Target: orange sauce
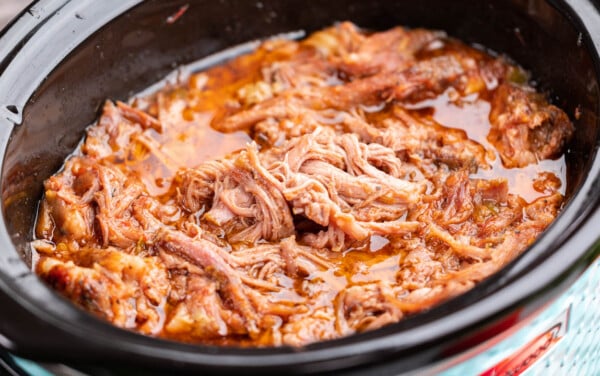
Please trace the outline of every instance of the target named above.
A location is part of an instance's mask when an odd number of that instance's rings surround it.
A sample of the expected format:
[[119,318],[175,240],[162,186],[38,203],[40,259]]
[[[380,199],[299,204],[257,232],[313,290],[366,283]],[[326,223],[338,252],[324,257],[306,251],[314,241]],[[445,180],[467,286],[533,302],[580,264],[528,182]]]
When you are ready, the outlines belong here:
[[[135,176],[144,184],[148,194],[164,201],[175,201],[176,193],[170,185],[179,168],[191,168],[206,161],[220,158],[244,148],[252,139],[247,132],[221,133],[211,127],[213,122],[244,106],[232,100],[241,88],[258,80],[264,67],[275,61],[284,61],[295,53],[304,53],[293,43],[289,49],[279,49],[274,54],[266,45],[252,54],[239,57],[226,63],[192,75],[186,85],[167,88],[147,99],[138,99],[140,105],[163,123],[163,132],[149,131],[134,139],[125,160],[112,160],[127,174]],[[459,129],[485,148],[491,169],[481,169],[470,177],[484,179],[507,178],[510,192],[519,195],[529,202],[544,195],[533,187],[535,178],[543,172],[554,176],[560,183],[560,192],[564,194],[566,178],[566,168],[564,157],[554,160],[547,160],[522,168],[505,169],[499,156],[487,139],[490,128],[490,102],[476,94],[461,97],[451,89],[437,97],[405,106],[408,110],[448,128]],[[303,296],[311,295],[308,310],[313,313],[324,307],[331,307],[338,292],[350,286],[382,281],[396,284],[404,255],[407,251],[393,248],[385,238],[373,236],[369,240],[341,253],[328,252],[327,259],[336,266],[332,269],[316,271],[305,277],[295,280],[283,274],[276,275],[279,284],[293,289],[269,293],[273,301],[302,301]],[[269,344],[272,339],[266,333],[263,338],[255,339],[228,337],[211,341],[219,345]],[[370,120],[389,116],[385,107],[363,108]],[[178,340],[194,342],[193,338],[178,338]]]
[[426,100],[410,106],[413,110],[429,110],[431,119],[443,126],[450,128],[460,129],[466,132],[469,138],[481,144],[487,151],[488,160],[492,164],[489,170],[481,169],[470,177],[476,179],[486,179],[503,178],[507,179],[510,191],[519,195],[527,201],[531,202],[545,194],[536,191],[533,186],[534,180],[543,172],[552,174],[561,182],[558,192],[564,195],[566,187],[566,163],[563,156],[554,160],[549,159],[540,161],[536,164],[532,164],[522,168],[505,168],[496,150],[487,140],[487,136],[491,128],[489,117],[491,106],[488,101],[479,97],[476,93],[461,98],[451,98],[455,91],[451,89],[433,99]]
[[[168,201],[174,193],[170,189],[170,181],[177,169],[183,167],[194,167],[205,161],[219,158],[243,148],[253,139],[245,132],[221,133],[210,127],[216,117],[226,116],[231,108],[229,102],[240,88],[258,79],[262,67],[286,56],[270,55],[268,49],[259,49],[256,53],[242,56],[220,66],[192,75],[186,87],[173,89],[162,94],[171,105],[181,111],[183,121],[174,122],[166,128],[163,134],[153,133],[154,138],[171,165],[166,166],[154,157],[133,162],[133,170],[145,184],[150,195],[161,196]],[[445,127],[463,130],[469,138],[479,143],[486,149],[491,168],[487,170],[481,169],[470,177],[484,179],[507,178],[510,192],[518,194],[530,203],[544,194],[533,189],[533,181],[539,173],[544,172],[555,175],[561,183],[560,192],[564,194],[566,178],[566,168],[564,157],[554,160],[547,160],[522,168],[505,168],[493,146],[486,139],[491,126],[489,120],[490,102],[476,94],[461,97],[452,88],[437,97],[412,104],[406,104],[406,108]],[[307,277],[313,286],[312,295],[320,297],[310,305],[312,310],[329,305],[335,297],[332,293],[352,285],[380,281],[396,282],[402,252],[389,246],[384,238],[383,243],[374,245],[372,241],[360,245],[356,251],[351,250],[330,257],[336,266],[335,270],[319,271]],[[389,115],[386,106],[372,106],[363,109],[370,120],[382,119]],[[276,301],[282,298],[294,300],[289,294],[272,293],[272,298]],[[296,287],[297,298],[306,294],[301,285]],[[279,283],[286,284],[287,276],[279,275]],[[314,292],[322,289],[323,295]]]

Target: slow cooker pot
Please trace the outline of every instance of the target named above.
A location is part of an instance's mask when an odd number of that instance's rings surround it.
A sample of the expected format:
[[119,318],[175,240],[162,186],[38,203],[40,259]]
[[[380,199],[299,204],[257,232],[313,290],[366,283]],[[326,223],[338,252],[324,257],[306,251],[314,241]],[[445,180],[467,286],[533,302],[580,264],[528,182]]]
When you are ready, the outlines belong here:
[[[148,0],[38,0],[0,34],[0,121],[2,213],[0,231],[0,346],[14,354],[40,361],[58,361],[82,367],[94,365],[115,371],[200,372],[236,373],[240,371],[265,374],[325,372],[340,373],[400,373],[453,361],[466,354],[478,353],[490,343],[521,328],[566,290],[600,253],[600,158],[597,153],[600,140],[600,12],[591,0],[420,1],[350,0],[322,1],[283,0]],[[49,289],[31,270],[30,240],[43,180],[53,174],[77,144],[107,98],[124,100],[165,77],[173,69],[207,58],[190,69],[213,64],[254,44],[232,46],[282,33],[310,32],[341,20],[350,20],[365,28],[384,29],[400,24],[446,30],[452,36],[505,53],[532,72],[540,89],[548,93],[553,102],[564,108],[576,124],[576,134],[566,153],[568,183],[566,206],[554,224],[520,257],[464,295],[397,323],[371,332],[297,348],[240,349],[190,345],[146,337],[116,328],[87,314]]]

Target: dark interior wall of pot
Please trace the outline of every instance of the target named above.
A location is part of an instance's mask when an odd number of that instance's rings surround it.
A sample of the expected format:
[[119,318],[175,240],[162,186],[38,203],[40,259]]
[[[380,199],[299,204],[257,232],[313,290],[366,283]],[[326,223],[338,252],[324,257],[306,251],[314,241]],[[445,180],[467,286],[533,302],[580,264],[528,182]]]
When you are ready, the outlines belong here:
[[[581,115],[576,121],[577,133],[568,153],[569,179],[568,195],[572,194],[585,176],[598,141],[598,102],[599,92],[595,63],[586,52],[585,46],[589,36],[579,34],[570,22],[561,17],[555,6],[540,0],[486,1],[454,0],[384,1],[340,0],[336,1],[272,0],[251,1],[237,0],[176,1],[152,0],[143,3],[103,28],[75,50],[47,79],[32,97],[23,114],[23,123],[14,130],[6,153],[2,176],[3,209],[9,230],[16,245],[26,254],[26,242],[30,239],[37,203],[42,193],[42,182],[59,168],[65,157],[74,150],[84,133],[84,128],[96,118],[99,108],[106,99],[125,99],[162,78],[179,65],[189,63],[230,46],[259,38],[296,30],[312,31],[342,20],[350,20],[366,28],[383,29],[398,25],[443,29],[453,36],[505,53],[531,71],[542,89],[573,118],[576,108]],[[166,20],[187,5],[186,12],[173,23]]]

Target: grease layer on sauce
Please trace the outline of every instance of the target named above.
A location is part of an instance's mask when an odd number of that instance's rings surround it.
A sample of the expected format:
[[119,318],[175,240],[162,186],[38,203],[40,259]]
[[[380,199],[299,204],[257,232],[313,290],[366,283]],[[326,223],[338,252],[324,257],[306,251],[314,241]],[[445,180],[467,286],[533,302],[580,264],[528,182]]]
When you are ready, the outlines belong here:
[[[158,117],[160,102],[169,103],[170,110],[182,113],[183,121],[177,118],[165,128],[165,134],[152,133],[164,153],[172,159],[173,165],[170,171],[175,171],[181,167],[194,167],[205,161],[223,157],[230,153],[243,149],[252,139],[247,132],[239,131],[225,134],[209,126],[215,117],[222,117],[227,113],[228,103],[240,89],[260,79],[260,69],[281,57],[260,52],[242,56],[199,73],[191,74],[184,86],[147,97],[133,98],[134,105],[147,109],[150,114]],[[566,188],[566,164],[563,156],[553,159],[545,159],[524,167],[506,168],[487,138],[490,131],[490,99],[498,84],[492,81],[485,91],[462,96],[452,88],[431,99],[405,104],[405,107],[419,116],[430,119],[447,128],[464,131],[470,139],[484,146],[493,168],[477,171],[476,178],[507,178],[511,193],[515,192],[530,203],[545,194],[534,188],[534,180],[541,174],[552,175],[558,182],[559,192],[563,195]],[[159,196],[168,192],[168,183],[174,174],[156,168],[156,163],[149,162],[144,168],[145,173],[140,174],[150,194]],[[384,104],[368,107],[371,116],[388,116]],[[441,42],[435,46],[438,53],[443,53],[444,46]],[[521,81],[526,73],[518,72],[516,80]],[[454,49],[456,41],[447,41]],[[335,82],[336,78],[333,74],[330,81]]]
[[[47,282],[81,306],[122,327],[149,335],[219,345],[300,345],[377,328],[416,313],[470,289],[522,251],[551,222],[561,206],[567,172],[563,156],[507,169],[489,133],[495,125],[489,116],[502,87],[511,103],[499,108],[497,120],[510,130],[538,132],[560,116],[524,82],[525,75],[518,67],[435,32],[397,28],[383,33],[367,33],[345,23],[314,34],[303,42],[267,40],[256,51],[191,75],[185,81],[133,99],[129,105],[107,105],[100,121],[90,129],[82,148],[67,161],[64,169],[46,183],[46,195],[41,206],[34,245],[40,255],[36,270]],[[521,118],[502,112],[513,105]],[[314,189],[312,199],[301,195]],[[293,154],[301,160],[294,168]]]

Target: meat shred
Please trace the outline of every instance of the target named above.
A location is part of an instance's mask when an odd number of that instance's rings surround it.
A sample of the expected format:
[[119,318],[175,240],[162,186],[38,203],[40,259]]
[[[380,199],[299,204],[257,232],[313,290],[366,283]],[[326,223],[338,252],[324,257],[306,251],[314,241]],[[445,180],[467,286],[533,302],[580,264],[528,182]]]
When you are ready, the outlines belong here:
[[197,343],[246,346],[302,345],[379,328],[423,311],[464,292],[503,267],[532,244],[557,216],[563,203],[564,177],[560,156],[575,129],[565,113],[527,85],[510,81],[519,67],[465,45],[436,31],[395,28],[381,33],[366,32],[347,22],[315,33],[303,41],[267,40],[253,53],[196,74],[187,82],[126,104],[107,102],[99,121],[89,129],[81,148],[68,158],[62,170],[47,180],[33,244],[40,257],[34,269],[46,282],[80,306],[118,326],[149,335]]

